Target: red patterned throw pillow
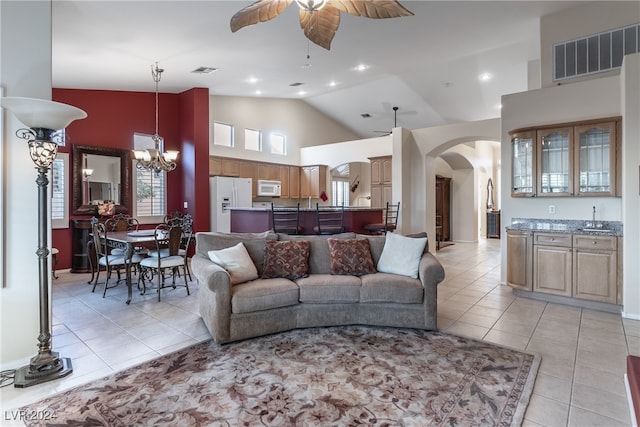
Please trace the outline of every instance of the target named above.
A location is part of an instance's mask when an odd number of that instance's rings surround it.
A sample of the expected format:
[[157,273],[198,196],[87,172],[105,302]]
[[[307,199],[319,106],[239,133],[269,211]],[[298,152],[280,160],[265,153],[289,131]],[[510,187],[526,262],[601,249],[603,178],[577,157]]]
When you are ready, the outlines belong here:
[[292,280],[308,276],[309,268],[308,262],[310,251],[310,245],[308,241],[274,241],[268,240],[265,244],[265,258],[262,278],[286,278]]
[[330,254],[330,268],[331,274],[340,275],[354,275],[358,276],[366,274],[376,273],[376,271],[371,254],[369,243],[368,239],[341,239],[327,238]]

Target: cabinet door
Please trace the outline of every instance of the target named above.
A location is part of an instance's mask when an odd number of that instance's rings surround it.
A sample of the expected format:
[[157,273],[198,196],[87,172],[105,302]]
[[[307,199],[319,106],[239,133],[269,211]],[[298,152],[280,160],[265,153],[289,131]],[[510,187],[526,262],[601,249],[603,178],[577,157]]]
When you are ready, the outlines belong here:
[[572,293],[572,252],[571,248],[567,248],[550,246],[534,246],[533,275],[533,291],[571,297]]
[[313,198],[319,198],[320,193],[319,172],[319,168],[316,166],[309,168],[309,196]]
[[383,186],[379,185],[376,185],[371,187],[371,199],[370,203],[371,207],[378,208],[382,207],[383,199],[382,190]]
[[532,240],[531,233],[507,231],[507,265],[506,278],[508,286],[528,291],[532,291]]
[[301,197],[300,192],[300,167],[296,166],[289,166],[289,198],[297,198]]
[[257,176],[256,163],[249,161],[240,161],[239,164],[239,176],[243,178],[252,178],[252,196],[253,198],[257,197]]
[[371,159],[371,184],[373,185],[377,185],[382,184],[382,175],[383,177],[382,168],[382,163],[380,159]]
[[307,198],[311,196],[311,178],[312,180],[311,172],[311,168],[307,167],[300,167],[300,197]]
[[382,188],[382,207],[386,208],[387,203],[392,204],[393,204],[392,193],[392,186],[390,185],[384,185],[380,187]]
[[530,197],[535,195],[535,181],[534,177],[536,152],[535,147],[535,132],[531,131],[529,132],[513,133],[511,143],[512,147],[512,196],[517,197]]
[[615,196],[616,172],[616,125],[614,121],[605,123],[579,126],[575,127],[576,144],[575,155],[576,170],[575,183],[576,195],[589,196]]
[[221,159],[212,157],[210,157],[209,160],[209,175],[212,176],[217,176],[222,175],[222,163]]
[[281,198],[290,198],[290,189],[289,170],[289,166],[279,166],[279,179],[281,183]]
[[616,304],[617,298],[617,260],[616,253],[611,251],[597,252],[581,249],[574,249],[573,272],[574,277],[573,288],[573,296],[577,298]]
[[222,159],[222,175],[227,176],[236,177],[240,177],[240,162],[236,160]]
[[390,185],[392,184],[392,161],[391,156],[387,158],[381,159],[381,163],[382,181],[383,184]]
[[280,170],[278,165],[268,164],[260,164],[258,167],[258,179],[263,180],[280,180]]
[[561,128],[538,130],[537,135],[537,159],[538,163],[537,174],[537,196],[568,196],[573,195],[573,127],[565,127]]

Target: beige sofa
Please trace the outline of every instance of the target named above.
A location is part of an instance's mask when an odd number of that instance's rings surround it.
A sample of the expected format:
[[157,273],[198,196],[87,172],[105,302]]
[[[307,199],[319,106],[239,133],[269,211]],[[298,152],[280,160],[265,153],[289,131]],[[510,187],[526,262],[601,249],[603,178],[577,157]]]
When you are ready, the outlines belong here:
[[[192,270],[198,282],[200,314],[216,342],[224,343],[298,328],[356,324],[416,328],[428,330],[436,329],[436,316],[437,284],[444,279],[444,271],[438,260],[425,250],[420,259],[418,278],[380,272],[358,276],[330,274],[330,256],[327,238],[352,239],[357,237],[352,233],[328,236],[291,236],[269,232],[257,234],[200,232],[196,236],[196,252],[192,259]],[[309,276],[293,280],[281,278],[258,279],[231,286],[230,276],[225,269],[210,260],[207,252],[231,247],[242,241],[260,276],[264,267],[265,245],[268,240],[301,240],[310,241]],[[358,236],[368,239],[374,266],[378,264],[385,242],[385,236]]]

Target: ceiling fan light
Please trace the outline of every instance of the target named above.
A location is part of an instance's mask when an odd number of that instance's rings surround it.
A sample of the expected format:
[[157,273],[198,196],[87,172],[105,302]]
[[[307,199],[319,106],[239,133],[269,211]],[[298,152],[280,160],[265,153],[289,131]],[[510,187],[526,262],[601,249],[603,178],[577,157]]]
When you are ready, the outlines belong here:
[[299,6],[300,8],[309,12],[311,12],[319,10],[323,8],[326,4],[328,0],[296,0],[296,2]]

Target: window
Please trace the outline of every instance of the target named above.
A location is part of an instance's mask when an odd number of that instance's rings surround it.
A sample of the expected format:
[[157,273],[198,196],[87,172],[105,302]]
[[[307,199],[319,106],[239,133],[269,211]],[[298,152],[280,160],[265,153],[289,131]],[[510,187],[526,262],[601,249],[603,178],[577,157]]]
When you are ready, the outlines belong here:
[[258,151],[262,151],[262,132],[258,130],[249,129],[245,129],[245,149],[248,150]]
[[[156,173],[152,171],[137,169],[135,159],[133,165],[134,174],[133,187],[134,200],[133,207],[133,215],[138,219],[140,223],[158,223],[163,221],[166,214],[166,172]],[[154,143],[151,135],[134,134],[134,149],[145,149],[150,147],[154,147]]]
[[286,139],[284,135],[275,134],[271,134],[270,137],[271,153],[273,154],[286,155]]
[[234,130],[232,125],[222,123],[218,122],[214,122],[213,129],[213,144],[216,145],[228,147],[234,147]]
[[69,165],[69,153],[58,153],[52,164],[51,185],[52,190],[51,207],[51,224],[52,228],[68,228],[69,224],[68,219],[68,208],[67,210],[69,181],[68,177]]
[[332,205],[337,206],[349,206],[349,193],[350,193],[348,180],[338,179],[334,179],[332,182]]

